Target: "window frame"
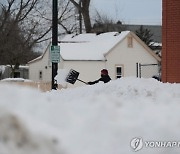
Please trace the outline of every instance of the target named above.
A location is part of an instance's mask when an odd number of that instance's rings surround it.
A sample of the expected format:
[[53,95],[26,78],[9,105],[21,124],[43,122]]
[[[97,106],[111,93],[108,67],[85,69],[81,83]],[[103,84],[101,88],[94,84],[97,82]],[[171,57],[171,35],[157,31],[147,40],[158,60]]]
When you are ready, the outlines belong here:
[[128,36],[127,39],[127,44],[128,48],[133,48],[133,37],[132,36]]
[[[116,64],[115,67],[115,77],[116,79],[121,78],[124,76],[124,65],[122,64]],[[120,68],[121,70],[120,74],[119,72],[118,74],[118,70],[116,69]]]

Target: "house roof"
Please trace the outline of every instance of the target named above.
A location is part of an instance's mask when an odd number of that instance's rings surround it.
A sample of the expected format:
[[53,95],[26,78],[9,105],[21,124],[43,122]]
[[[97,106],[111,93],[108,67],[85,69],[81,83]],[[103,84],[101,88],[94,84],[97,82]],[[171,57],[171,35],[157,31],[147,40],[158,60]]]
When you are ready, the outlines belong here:
[[120,33],[118,32],[113,32],[103,33],[98,35],[94,34],[83,34],[72,36],[74,35],[68,35],[63,39],[61,40],[60,47],[61,48],[60,51],[61,55],[64,60],[105,60],[105,54],[109,51],[118,43],[126,37],[130,32],[131,31],[124,31]]
[[33,63],[42,59],[43,59],[44,56],[48,49],[49,52],[50,44],[51,44],[50,42],[46,49],[42,54],[42,55],[28,62],[28,64]]
[[[134,34],[129,31],[125,31],[121,32],[112,32],[102,33],[98,35],[94,33],[82,34],[77,35],[73,34],[69,34],[67,35],[62,39],[61,40],[59,44],[60,46],[60,51],[61,57],[63,60],[86,61],[102,61],[106,60],[106,55],[119,43],[128,35],[130,34],[135,37],[134,38],[138,39],[141,44],[146,48],[148,52],[158,60],[160,61],[160,58],[156,55]],[[41,59],[42,59],[45,54],[45,52],[49,51],[50,43],[49,45],[44,53],[39,57],[29,62],[30,63],[37,61]]]

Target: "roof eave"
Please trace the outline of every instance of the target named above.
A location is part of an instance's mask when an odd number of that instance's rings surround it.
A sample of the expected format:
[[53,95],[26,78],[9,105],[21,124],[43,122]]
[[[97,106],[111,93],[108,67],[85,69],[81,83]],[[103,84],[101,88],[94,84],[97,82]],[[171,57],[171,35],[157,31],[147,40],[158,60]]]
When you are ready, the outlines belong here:
[[158,62],[161,62],[161,58],[157,55],[154,53],[152,49],[149,48],[151,47],[149,47],[136,35],[132,32],[130,32],[132,36],[133,35],[134,38],[147,50]]
[[51,43],[52,42],[50,42],[46,49],[42,54],[42,55],[28,62],[27,64],[30,64],[40,60],[43,59],[43,58],[45,54],[48,50],[49,46],[50,48]]

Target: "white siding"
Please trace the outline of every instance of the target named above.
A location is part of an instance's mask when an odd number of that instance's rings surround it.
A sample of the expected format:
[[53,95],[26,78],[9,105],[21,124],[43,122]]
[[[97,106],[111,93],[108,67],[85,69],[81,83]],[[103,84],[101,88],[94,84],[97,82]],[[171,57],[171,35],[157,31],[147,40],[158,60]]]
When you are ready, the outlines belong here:
[[127,45],[127,38],[120,43],[106,56],[107,60],[107,65],[106,63],[107,69],[111,70],[110,71],[110,74],[113,80],[114,79],[116,78],[116,73],[115,66],[119,64],[120,65],[122,65],[124,69],[123,74],[124,77],[132,76],[136,76],[136,63],[149,64],[157,64],[157,60],[138,42],[133,38],[133,46],[132,48],[128,48]]
[[[80,79],[86,82],[91,81],[92,81],[96,80],[100,78],[100,73],[101,69],[105,68],[105,62],[103,61],[64,61],[64,68],[69,69],[73,69],[79,72],[80,73],[79,78]],[[83,85],[85,84],[78,81],[72,86],[76,86]],[[72,85],[68,84],[68,87]]]
[[[101,69],[105,68],[108,69],[110,77],[113,79],[116,79],[116,66],[118,65],[122,66],[123,70],[123,76],[125,77],[132,76],[136,76],[137,72],[136,67],[136,63],[147,64],[157,64],[158,62],[147,50],[139,41],[137,38],[137,40],[133,37],[132,42],[133,40],[133,45],[132,47],[128,47],[128,35],[125,39],[120,42],[114,47],[112,49],[106,56],[106,61],[63,61],[62,57],[58,66],[59,69],[73,69],[79,72],[80,73],[79,78],[80,79],[86,82],[91,81],[93,81],[99,78],[100,78],[100,73]],[[42,71],[43,78],[42,79],[43,82],[50,82],[51,80],[51,75],[52,71],[51,64],[49,61],[49,45],[44,55],[41,59],[35,61],[29,64],[29,79],[37,82],[42,80],[39,80],[39,72]],[[73,85],[69,84],[68,83],[68,87],[74,87],[82,85],[84,85],[85,84],[78,81]],[[133,34],[129,34],[129,36],[132,35]]]
[[[34,81],[37,82],[47,82],[51,81],[51,65],[49,61],[49,48],[47,48],[47,52],[45,52],[45,54],[42,59],[37,60],[29,64],[29,79]],[[42,71],[42,80],[39,79],[39,72]]]

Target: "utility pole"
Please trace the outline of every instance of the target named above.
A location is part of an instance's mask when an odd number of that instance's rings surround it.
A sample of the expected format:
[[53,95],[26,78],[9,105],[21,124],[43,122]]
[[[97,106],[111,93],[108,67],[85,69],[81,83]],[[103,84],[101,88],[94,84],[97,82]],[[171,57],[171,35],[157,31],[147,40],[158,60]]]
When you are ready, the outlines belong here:
[[[52,0],[53,7],[52,10],[52,44],[53,50],[55,49],[53,48],[58,46],[58,0]],[[55,77],[57,74],[58,66],[58,62],[54,61],[52,61],[52,89],[56,90],[57,88],[57,83],[55,79]],[[52,60],[52,57],[51,58]]]
[[[82,34],[82,14],[80,8],[79,11],[79,33]],[[81,8],[82,4],[81,0],[79,1],[79,5]]]

